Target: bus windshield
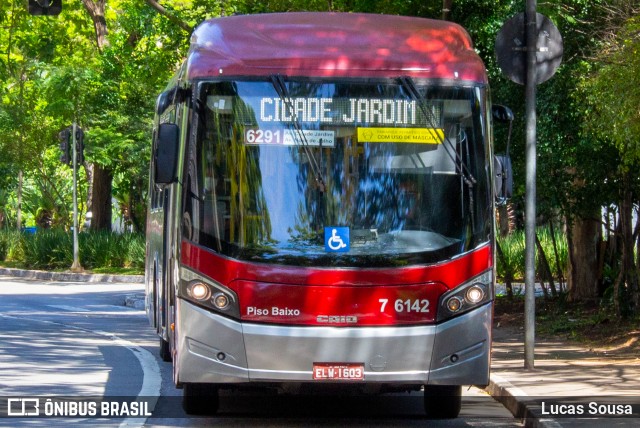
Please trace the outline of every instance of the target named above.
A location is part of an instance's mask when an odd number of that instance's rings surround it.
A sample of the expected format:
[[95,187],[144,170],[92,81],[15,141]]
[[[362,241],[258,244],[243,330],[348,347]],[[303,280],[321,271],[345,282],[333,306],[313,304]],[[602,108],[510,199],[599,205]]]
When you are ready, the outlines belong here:
[[203,82],[196,85],[192,120],[197,130],[191,137],[187,156],[182,221],[183,238],[231,258],[256,262],[303,266],[385,267],[438,262],[469,250],[489,240],[492,220],[486,128],[485,90],[479,87],[443,86],[403,80],[368,81],[335,81],[273,77],[268,79]]

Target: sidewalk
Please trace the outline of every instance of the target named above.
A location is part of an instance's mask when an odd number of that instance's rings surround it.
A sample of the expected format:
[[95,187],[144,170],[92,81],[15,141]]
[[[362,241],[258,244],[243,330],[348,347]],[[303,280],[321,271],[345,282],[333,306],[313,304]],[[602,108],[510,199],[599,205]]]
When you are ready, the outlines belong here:
[[[598,427],[607,426],[623,427],[640,426],[640,355],[632,342],[624,346],[613,349],[592,349],[559,341],[537,340],[535,346],[534,370],[524,370],[524,355],[523,332],[516,328],[494,327],[493,357],[491,381],[486,390],[499,401],[515,416],[522,419],[526,427]],[[633,416],[619,417],[631,409]]]

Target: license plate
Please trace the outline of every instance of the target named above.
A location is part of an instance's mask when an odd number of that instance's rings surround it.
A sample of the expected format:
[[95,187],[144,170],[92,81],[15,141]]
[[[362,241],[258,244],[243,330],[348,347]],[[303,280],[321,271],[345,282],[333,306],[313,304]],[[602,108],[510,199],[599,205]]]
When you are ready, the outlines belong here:
[[364,380],[364,365],[357,363],[313,363],[313,380]]

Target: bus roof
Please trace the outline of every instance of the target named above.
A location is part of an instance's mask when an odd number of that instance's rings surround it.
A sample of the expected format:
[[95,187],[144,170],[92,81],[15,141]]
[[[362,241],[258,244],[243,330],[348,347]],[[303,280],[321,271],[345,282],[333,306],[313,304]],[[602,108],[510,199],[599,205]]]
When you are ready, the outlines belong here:
[[193,79],[217,76],[256,76],[278,74],[293,76],[336,77],[393,77],[406,76],[439,79],[447,79],[486,83],[487,79],[484,65],[474,50],[469,35],[461,26],[449,22],[422,18],[371,14],[315,12],[297,12],[233,16],[206,20],[194,32],[187,61],[187,78]]

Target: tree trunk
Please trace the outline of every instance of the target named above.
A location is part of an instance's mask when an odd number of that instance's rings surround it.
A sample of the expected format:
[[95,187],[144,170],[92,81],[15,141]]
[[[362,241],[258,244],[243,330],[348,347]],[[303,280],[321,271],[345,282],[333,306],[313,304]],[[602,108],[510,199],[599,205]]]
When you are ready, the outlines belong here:
[[623,176],[623,199],[620,208],[620,219],[623,245],[622,252],[622,264],[620,273],[614,285],[614,304],[616,312],[619,316],[627,316],[637,309],[639,281],[637,268],[635,263],[634,256],[633,215],[633,196],[631,188],[631,178],[628,172]]
[[[95,163],[93,166],[93,182],[91,188],[89,197],[89,208],[92,213],[91,224],[91,229],[96,230],[110,230],[112,218],[111,198],[112,182],[113,174],[111,170]],[[105,15],[105,0],[82,0],[85,8],[93,21],[97,47],[101,53],[108,44],[108,30]]]
[[568,229],[569,271],[567,282],[567,287],[570,301],[585,301],[598,299],[598,286],[599,282],[598,273],[598,249],[601,232],[599,219],[596,217],[587,219],[575,218]]
[[92,230],[111,230],[112,214],[112,209],[111,196],[113,175],[111,170],[104,168],[98,164],[94,164],[93,173],[93,182],[91,212],[92,212],[91,227]]
[[96,38],[97,47],[102,52],[103,48],[108,45],[107,35],[108,33],[107,25],[105,17],[105,0],[82,0],[84,5],[92,20],[93,21]]
[[535,237],[535,241],[538,252],[538,261],[540,268],[541,285],[546,298],[548,298],[544,284],[544,280],[548,281],[552,297],[557,297],[557,291],[554,283],[553,276],[548,260],[538,236],[536,232]]

